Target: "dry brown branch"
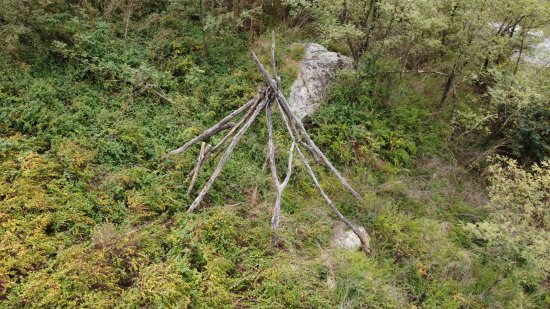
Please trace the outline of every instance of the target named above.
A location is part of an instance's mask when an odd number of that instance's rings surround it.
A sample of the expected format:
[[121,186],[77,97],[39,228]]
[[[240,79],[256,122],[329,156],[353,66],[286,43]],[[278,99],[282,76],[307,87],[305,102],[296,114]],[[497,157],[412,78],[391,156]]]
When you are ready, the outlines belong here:
[[256,118],[261,111],[266,105],[271,96],[261,96],[262,100],[255,110],[251,117],[250,117],[239,131],[233,138],[227,148],[219,162],[215,170],[210,178],[186,212],[192,212],[200,203],[220,173],[227,160],[233,151],[237,144]]

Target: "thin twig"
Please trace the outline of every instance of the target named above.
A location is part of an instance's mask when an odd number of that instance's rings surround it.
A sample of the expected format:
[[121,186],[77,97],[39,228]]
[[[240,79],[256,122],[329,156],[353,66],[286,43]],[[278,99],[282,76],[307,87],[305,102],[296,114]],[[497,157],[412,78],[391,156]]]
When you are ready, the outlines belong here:
[[168,94],[161,92],[163,91],[158,91],[151,87],[147,87],[146,89],[143,89],[143,91],[148,89],[150,90],[157,95],[162,99],[166,101],[171,104],[175,105],[176,103],[171,99],[166,95]]
[[444,76],[448,76],[448,74],[443,72],[430,70],[403,70],[399,71],[387,71],[382,73],[389,74],[393,74],[395,73],[400,74],[407,73],[426,74],[434,74]]

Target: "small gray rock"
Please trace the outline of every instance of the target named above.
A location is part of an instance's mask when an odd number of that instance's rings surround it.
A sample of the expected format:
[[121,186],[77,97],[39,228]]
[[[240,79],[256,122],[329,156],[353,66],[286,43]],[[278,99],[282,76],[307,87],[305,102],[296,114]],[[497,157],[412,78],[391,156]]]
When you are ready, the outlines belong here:
[[[359,238],[352,230],[348,230],[344,224],[340,223],[333,228],[333,238],[332,242],[335,247],[345,249],[350,249],[357,250],[361,248],[361,243]],[[356,227],[365,235],[367,235],[365,228],[361,226]]]
[[352,59],[337,53],[328,51],[324,46],[313,43],[309,43],[305,45],[305,54],[303,59],[300,63],[300,67],[298,75],[291,87],[291,92],[288,100],[291,109],[296,115],[300,119],[314,112],[318,107],[326,93],[328,87],[333,80],[337,71],[346,68],[350,69],[354,66]]

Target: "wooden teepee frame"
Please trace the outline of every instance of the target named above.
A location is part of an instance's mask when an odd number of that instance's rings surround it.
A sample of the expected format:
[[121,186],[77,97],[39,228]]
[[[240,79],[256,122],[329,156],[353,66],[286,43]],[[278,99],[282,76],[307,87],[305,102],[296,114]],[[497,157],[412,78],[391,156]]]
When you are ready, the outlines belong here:
[[[292,171],[294,150],[296,150],[300,158],[307,170],[318,192],[336,214],[360,239],[363,251],[368,254],[370,250],[368,236],[361,231],[342,214],[321,187],[317,178],[300,147],[306,149],[316,161],[327,166],[333,174],[348,191],[360,201],[362,197],[348,183],[312,140],[301,122],[291,110],[285,97],[279,89],[281,80],[277,72],[275,57],[275,37],[274,32],[272,36],[271,57],[274,79],[267,71],[253,51],[251,55],[266,79],[268,87],[261,90],[257,96],[231,113],[216,124],[182,146],[167,153],[165,157],[181,153],[197,143],[225,130],[230,129],[219,143],[213,146],[203,143],[195,166],[188,176],[191,180],[188,192],[190,194],[200,169],[205,162],[213,155],[217,154],[222,148],[225,150],[210,178],[189,207],[187,212],[192,212],[198,206],[221,172],[224,165],[243,136],[261,112],[265,109],[268,131],[268,143],[269,155],[268,159],[273,180],[276,191],[276,198],[273,205],[272,228],[276,233],[279,228],[279,222],[282,194],[289,181]],[[275,162],[275,149],[273,139],[273,129],[271,111],[272,105],[277,105],[289,135],[292,141],[288,155],[288,164],[285,178],[281,181],[278,174]],[[241,113],[245,113],[237,123],[230,122]],[[230,140],[229,145],[225,145]]]

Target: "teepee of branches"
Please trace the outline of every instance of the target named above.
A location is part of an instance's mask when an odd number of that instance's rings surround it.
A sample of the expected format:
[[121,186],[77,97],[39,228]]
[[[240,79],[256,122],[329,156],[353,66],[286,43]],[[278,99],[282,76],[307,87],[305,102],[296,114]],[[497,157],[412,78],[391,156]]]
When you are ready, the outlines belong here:
[[[361,196],[348,183],[312,140],[298,117],[290,110],[288,102],[279,88],[281,80],[277,72],[275,57],[275,36],[273,32],[272,38],[271,55],[273,78],[253,51],[251,55],[266,79],[268,87],[260,90],[257,96],[228,115],[216,124],[182,146],[167,153],[165,157],[182,153],[194,145],[224,130],[229,130],[218,144],[213,146],[202,143],[201,149],[194,168],[188,175],[190,179],[188,193],[190,195],[200,169],[209,158],[224,150],[223,154],[210,178],[189,207],[187,213],[195,210],[220,174],[224,165],[243,136],[263,110],[266,114],[268,133],[268,149],[269,155],[268,159],[276,193],[271,223],[273,231],[277,233],[279,226],[280,211],[283,192],[291,178],[293,163],[293,155],[296,151],[311,178],[316,189],[339,218],[357,235],[360,240],[363,251],[368,254],[370,250],[368,236],[359,229],[338,210],[334,203],[322,188],[302,149],[307,150],[316,161],[327,166],[332,173],[353,196],[360,200]],[[286,175],[281,182],[275,162],[275,148],[273,138],[273,130],[271,110],[275,104],[278,108],[292,142],[288,154]],[[235,123],[230,121],[244,113],[239,121]]]

